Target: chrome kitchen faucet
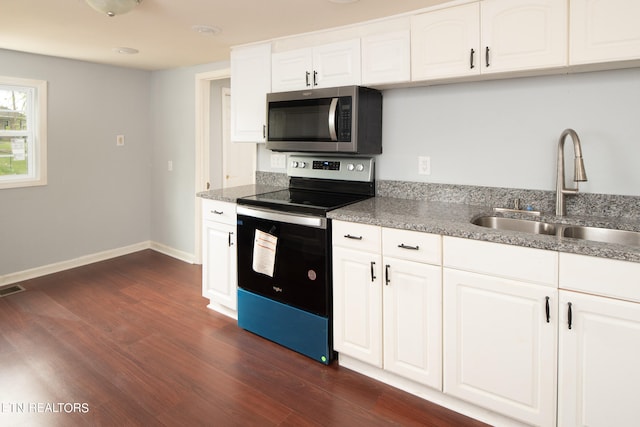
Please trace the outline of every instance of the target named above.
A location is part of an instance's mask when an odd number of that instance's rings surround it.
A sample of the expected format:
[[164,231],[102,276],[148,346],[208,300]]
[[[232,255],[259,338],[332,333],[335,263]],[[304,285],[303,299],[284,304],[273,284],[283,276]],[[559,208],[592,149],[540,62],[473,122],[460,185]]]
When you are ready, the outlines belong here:
[[[581,144],[578,135],[573,129],[565,129],[560,136],[558,144],[557,167],[556,198],[556,216],[566,216],[565,195],[578,194],[578,182],[582,182],[587,181],[582,155]],[[575,188],[565,188],[564,156],[564,143],[569,134],[573,141],[575,157],[574,162],[574,176],[573,181],[576,183]]]

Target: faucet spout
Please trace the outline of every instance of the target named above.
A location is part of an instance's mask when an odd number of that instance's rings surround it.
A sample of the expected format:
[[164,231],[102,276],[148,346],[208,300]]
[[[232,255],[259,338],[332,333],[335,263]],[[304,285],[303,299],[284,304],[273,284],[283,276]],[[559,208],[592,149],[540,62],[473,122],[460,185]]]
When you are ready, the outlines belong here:
[[[580,140],[576,132],[572,129],[567,129],[562,132],[558,142],[557,167],[556,198],[556,216],[562,216],[566,215],[565,195],[569,195],[578,193],[578,182],[582,182],[587,181],[586,171],[585,171]],[[574,176],[573,181],[576,183],[574,188],[566,188],[565,183],[564,156],[564,145],[567,136],[571,136],[573,143],[575,156],[574,163]]]

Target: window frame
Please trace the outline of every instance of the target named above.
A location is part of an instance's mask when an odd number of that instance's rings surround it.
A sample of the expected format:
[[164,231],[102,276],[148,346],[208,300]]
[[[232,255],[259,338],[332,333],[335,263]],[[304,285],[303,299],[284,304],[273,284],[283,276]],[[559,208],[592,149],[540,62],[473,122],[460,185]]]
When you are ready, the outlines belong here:
[[[29,157],[29,173],[25,175],[8,176],[0,176],[0,189],[16,188],[36,186],[42,186],[47,184],[47,81],[42,80],[18,78],[14,77],[0,76],[0,86],[4,87],[8,86],[18,89],[23,88],[33,90],[33,100],[27,108],[27,115],[29,123],[33,122],[33,129],[26,131],[33,137],[33,141],[29,141],[30,146]],[[0,129],[0,136],[21,136],[17,132]]]

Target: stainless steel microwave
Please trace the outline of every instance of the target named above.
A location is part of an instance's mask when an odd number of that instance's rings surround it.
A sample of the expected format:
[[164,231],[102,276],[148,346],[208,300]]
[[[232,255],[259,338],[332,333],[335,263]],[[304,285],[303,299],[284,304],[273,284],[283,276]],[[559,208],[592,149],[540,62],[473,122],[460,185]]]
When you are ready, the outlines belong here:
[[379,90],[358,86],[343,87],[275,93],[267,94],[267,115],[266,148],[275,151],[367,154],[382,154],[382,94]]

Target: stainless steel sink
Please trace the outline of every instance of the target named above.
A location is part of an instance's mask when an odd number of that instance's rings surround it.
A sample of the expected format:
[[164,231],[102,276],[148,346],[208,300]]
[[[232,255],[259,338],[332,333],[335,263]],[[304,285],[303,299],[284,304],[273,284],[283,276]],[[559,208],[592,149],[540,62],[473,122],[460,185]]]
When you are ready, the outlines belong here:
[[629,231],[612,229],[595,227],[581,226],[566,226],[562,231],[562,236],[565,237],[602,242],[628,245],[635,246],[640,246],[640,232]]
[[552,235],[556,235],[556,226],[555,224],[531,220],[510,218],[491,216],[481,216],[472,221],[473,224],[494,229],[515,231],[538,234]]
[[640,232],[595,227],[571,225],[558,224],[526,219],[509,218],[496,216],[486,215],[472,220],[472,224],[493,229],[514,231],[534,234],[555,235],[563,237],[633,246],[640,246]]

